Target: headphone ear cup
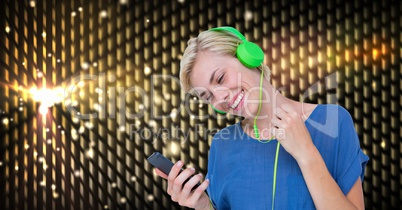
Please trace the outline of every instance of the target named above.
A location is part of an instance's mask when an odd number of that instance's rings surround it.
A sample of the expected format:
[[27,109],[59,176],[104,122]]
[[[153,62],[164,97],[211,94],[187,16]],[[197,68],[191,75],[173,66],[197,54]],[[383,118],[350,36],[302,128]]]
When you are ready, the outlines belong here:
[[240,44],[236,50],[236,55],[242,64],[249,68],[255,68],[260,66],[264,59],[264,54],[261,48],[256,44],[251,42],[245,41],[244,42]]
[[225,114],[227,113],[221,110],[219,110],[216,108],[211,104],[211,106],[217,113],[221,114]]

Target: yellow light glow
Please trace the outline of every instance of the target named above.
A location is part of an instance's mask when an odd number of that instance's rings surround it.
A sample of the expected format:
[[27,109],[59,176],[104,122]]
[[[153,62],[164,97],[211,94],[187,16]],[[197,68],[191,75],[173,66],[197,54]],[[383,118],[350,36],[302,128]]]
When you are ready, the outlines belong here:
[[41,104],[39,108],[39,113],[42,115],[46,115],[48,111],[48,107],[46,105],[42,104]]
[[48,89],[44,88],[39,90],[34,87],[30,89],[30,93],[33,97],[33,100],[40,103],[45,106],[50,107],[61,102],[63,99],[63,95],[64,93],[62,88]]
[[9,26],[8,25],[5,29],[6,33],[9,33],[11,30]]
[[373,48],[372,56],[373,54],[373,58],[375,61],[378,57],[378,53],[379,55],[378,50],[374,49]]
[[9,123],[9,119],[8,118],[4,118],[2,121],[2,122],[4,125],[8,125]]
[[348,63],[350,60],[350,55],[349,51],[346,50],[345,53],[345,59]]

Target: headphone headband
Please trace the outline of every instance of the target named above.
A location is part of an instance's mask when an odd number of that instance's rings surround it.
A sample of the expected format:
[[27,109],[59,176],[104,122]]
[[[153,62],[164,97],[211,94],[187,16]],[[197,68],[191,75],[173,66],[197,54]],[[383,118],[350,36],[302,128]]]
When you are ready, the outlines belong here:
[[264,53],[263,51],[257,44],[247,41],[243,34],[242,34],[236,29],[232,27],[228,26],[221,26],[223,27],[219,27],[210,29],[212,31],[226,31],[231,33],[238,37],[242,42],[237,48],[236,51],[236,55],[240,62],[244,65],[249,68],[255,68],[260,67],[264,59]]

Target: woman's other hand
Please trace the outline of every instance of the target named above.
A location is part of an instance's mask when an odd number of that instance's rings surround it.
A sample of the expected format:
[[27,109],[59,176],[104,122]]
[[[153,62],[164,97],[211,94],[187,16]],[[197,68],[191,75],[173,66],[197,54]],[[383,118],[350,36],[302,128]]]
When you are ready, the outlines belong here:
[[209,184],[209,180],[204,180],[196,189],[192,190],[195,185],[201,181],[202,177],[201,173],[193,176],[195,169],[193,168],[184,169],[182,172],[183,162],[178,160],[172,168],[168,176],[161,171],[155,168],[156,173],[163,178],[168,180],[168,185],[167,192],[171,197],[172,200],[179,203],[179,205],[184,206],[198,210],[210,210],[210,203],[209,198],[205,191]]

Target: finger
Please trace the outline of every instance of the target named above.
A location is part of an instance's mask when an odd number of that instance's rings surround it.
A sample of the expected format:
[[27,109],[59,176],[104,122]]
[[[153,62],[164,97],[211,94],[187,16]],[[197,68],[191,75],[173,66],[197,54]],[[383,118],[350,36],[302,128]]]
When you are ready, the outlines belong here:
[[284,112],[286,111],[281,108],[279,106],[276,110],[276,117],[282,120],[287,122],[288,120],[288,116],[287,112]]
[[273,118],[271,121],[271,122],[274,126],[274,128],[277,128],[285,126],[284,125],[283,121],[277,118]]
[[172,194],[178,194],[182,191],[183,185],[183,184],[186,180],[190,178],[190,177],[195,171],[195,169],[193,168],[189,168],[184,170],[175,178],[173,185],[172,192]]
[[161,171],[157,168],[155,168],[155,173],[159,176],[165,179],[169,178],[168,177],[168,175],[167,175],[163,172]]
[[196,186],[197,182],[198,184],[202,177],[201,173],[191,177],[184,185],[182,192],[185,193],[190,193],[192,190],[194,186]]
[[168,176],[168,186],[167,193],[171,195],[174,183],[174,179],[175,180],[177,176],[180,172],[183,166],[183,162],[179,160],[172,168]]
[[210,182],[209,179],[207,179],[203,181],[193,192],[190,198],[189,197],[189,202],[196,203],[194,202],[198,201],[201,196],[202,195],[206,192],[205,191],[207,188]]

